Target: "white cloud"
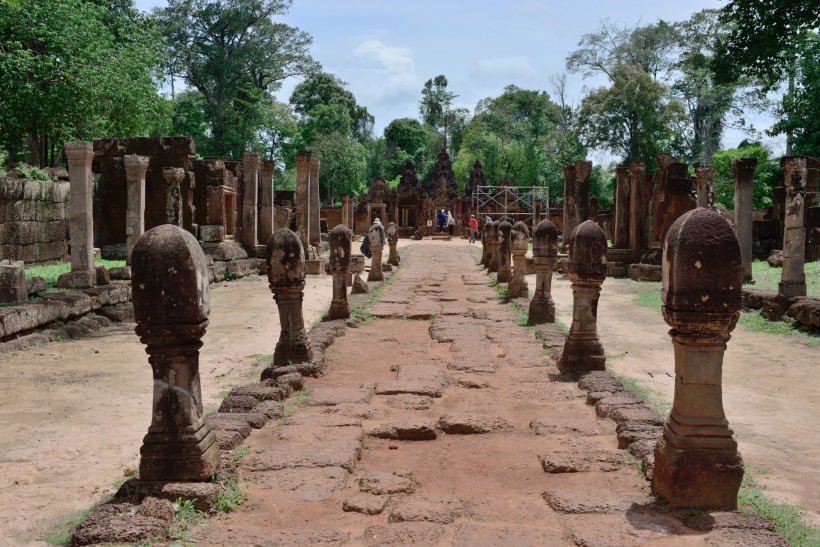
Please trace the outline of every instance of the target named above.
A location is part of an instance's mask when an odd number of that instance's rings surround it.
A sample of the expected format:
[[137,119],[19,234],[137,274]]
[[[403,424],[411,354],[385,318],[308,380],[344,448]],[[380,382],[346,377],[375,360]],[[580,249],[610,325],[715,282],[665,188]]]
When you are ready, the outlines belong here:
[[415,64],[412,55],[412,51],[406,48],[394,46],[389,46],[378,40],[372,39],[364,41],[353,52],[359,59],[371,65],[375,64],[379,68],[385,72],[392,74],[409,73],[415,73]]
[[505,58],[487,58],[478,60],[473,66],[472,71],[472,75],[484,78],[497,78],[501,77],[509,79],[520,78],[531,78],[539,76],[539,72],[528,59],[521,57],[509,57]]

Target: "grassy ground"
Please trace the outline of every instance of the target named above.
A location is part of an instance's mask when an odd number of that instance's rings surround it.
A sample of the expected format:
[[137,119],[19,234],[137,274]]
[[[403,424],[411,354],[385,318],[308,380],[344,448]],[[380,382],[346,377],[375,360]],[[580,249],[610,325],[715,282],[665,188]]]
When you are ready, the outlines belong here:
[[[38,276],[44,279],[47,287],[52,288],[56,288],[57,278],[62,274],[71,271],[71,266],[70,262],[61,262],[45,266],[36,266],[26,267],[25,272],[26,277],[31,277]],[[113,260],[95,259],[95,264],[100,265],[104,265],[107,269],[125,266],[125,260]]]
[[[754,284],[745,286],[746,288],[763,291],[777,292],[782,270],[781,268],[772,268],[766,261],[754,260],[752,265]],[[820,298],[820,261],[810,262],[805,264],[805,272],[807,288],[807,296]]]

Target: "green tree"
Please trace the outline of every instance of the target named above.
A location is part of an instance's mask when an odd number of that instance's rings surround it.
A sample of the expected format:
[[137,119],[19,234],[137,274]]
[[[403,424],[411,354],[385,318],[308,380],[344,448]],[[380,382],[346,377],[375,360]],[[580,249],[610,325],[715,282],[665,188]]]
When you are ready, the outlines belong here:
[[296,113],[302,116],[306,116],[318,106],[342,105],[346,110],[350,119],[354,138],[363,143],[371,139],[373,130],[374,118],[365,107],[358,105],[354,95],[345,87],[347,84],[334,75],[323,72],[317,72],[310,75],[294,89],[290,99]]
[[210,140],[202,146],[211,154],[238,157],[251,147],[264,114],[260,111],[286,78],[316,71],[318,65],[309,55],[308,48],[312,40],[308,34],[273,19],[285,15],[292,2],[288,0],[170,0],[167,7],[154,9],[169,46],[169,67],[181,67],[185,82],[202,94],[206,105],[205,112],[210,124]]
[[385,158],[384,171],[381,175],[387,180],[391,180],[402,174],[406,161],[411,159],[414,163],[421,184],[426,185],[437,155],[442,145],[442,136],[431,126],[421,124],[418,120],[410,118],[400,118],[390,122],[384,130],[385,150]]
[[755,174],[753,188],[753,209],[764,209],[773,203],[771,197],[774,188],[779,185],[782,178],[782,172],[778,162],[772,158],[770,151],[759,143],[750,143],[744,140],[738,148],[724,150],[715,152],[713,159],[715,170],[713,181],[715,189],[715,203],[718,207],[728,210],[734,210],[734,175],[731,164],[733,159],[744,158],[757,158],[758,162]]
[[793,92],[785,96],[778,112],[780,118],[769,133],[773,134],[782,134],[793,135],[793,153],[797,155],[808,155],[820,158],[820,38],[817,34],[809,33],[803,42],[796,68],[796,85]]
[[326,197],[327,203],[331,204],[336,202],[338,196],[349,194],[358,194],[365,190],[367,186],[366,176],[367,172],[367,152],[364,145],[346,135],[336,132],[318,134],[307,150],[321,162],[320,173],[320,190]]
[[48,2],[21,0],[18,4],[0,3],[0,105],[0,145],[9,151],[13,160],[19,160],[28,151],[29,162],[42,166],[55,164],[61,154],[62,142],[76,138],[85,139],[114,135],[145,136],[164,113],[153,75],[160,56],[160,40],[151,21],[139,14],[129,1],[120,1],[116,10],[81,0],[55,0]]
[[465,120],[468,113],[465,108],[452,108],[452,101],[459,96],[447,90],[448,80],[444,75],[439,75],[434,78],[428,80],[424,85],[421,92],[422,96],[419,107],[419,111],[423,122],[432,127],[443,131],[444,144],[446,148],[448,141],[448,129],[454,125],[461,123]]

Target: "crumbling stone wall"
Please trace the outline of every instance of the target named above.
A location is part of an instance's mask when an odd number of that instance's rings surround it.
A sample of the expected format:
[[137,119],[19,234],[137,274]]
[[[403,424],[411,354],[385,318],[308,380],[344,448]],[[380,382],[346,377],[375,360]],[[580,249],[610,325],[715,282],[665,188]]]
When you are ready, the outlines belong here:
[[68,217],[69,183],[0,177],[0,259],[21,260],[28,264],[66,259],[68,254]]

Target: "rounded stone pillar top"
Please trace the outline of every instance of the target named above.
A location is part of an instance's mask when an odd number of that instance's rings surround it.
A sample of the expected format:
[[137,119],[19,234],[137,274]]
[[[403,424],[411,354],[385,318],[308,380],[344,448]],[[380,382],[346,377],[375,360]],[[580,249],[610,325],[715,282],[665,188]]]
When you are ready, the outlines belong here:
[[553,258],[557,256],[557,251],[558,231],[555,225],[547,219],[540,222],[536,227],[533,234],[533,257],[551,257]]
[[305,168],[309,168],[311,161],[311,154],[300,154],[295,156],[296,165]]
[[386,229],[388,238],[389,237],[396,237],[398,234],[398,227],[396,223],[394,222],[389,222]]
[[69,161],[89,161],[93,160],[93,143],[89,141],[68,141],[64,143],[64,149],[66,156]]
[[351,249],[351,232],[346,226],[339,224],[331,230],[328,236],[328,240],[330,247],[330,261],[331,265],[337,264],[343,266],[350,263]]
[[523,222],[519,221],[512,225],[512,231],[520,235],[516,236],[524,239],[528,240],[530,235],[528,226]]
[[607,274],[607,241],[605,233],[593,220],[586,220],[575,228],[570,236],[569,247],[570,272],[572,281],[581,280],[592,282],[603,282]]
[[788,191],[795,192],[805,191],[806,181],[808,173],[807,164],[807,157],[803,156],[783,156],[781,159],[781,165],[784,175],[784,185]]
[[506,238],[511,236],[512,228],[512,224],[505,220],[500,222],[498,227],[499,239]]
[[718,212],[703,208],[697,208],[682,215],[670,228],[664,243],[662,270],[662,297],[665,308],[675,311],[701,311],[734,312],[742,307],[741,289],[743,280],[743,273],[739,242],[729,221]]
[[181,168],[169,167],[163,167],[163,176],[167,183],[181,182],[185,175],[185,170]]
[[150,156],[142,156],[133,154],[131,155],[125,155],[123,158],[124,165],[126,170],[126,173],[133,172],[144,174],[147,170],[149,166],[150,160]]
[[491,223],[491,235],[493,239],[497,241],[498,240],[499,232],[499,227],[501,223],[501,221],[500,220],[496,220]]
[[370,246],[382,246],[384,242],[385,234],[385,230],[383,225],[379,222],[374,222],[369,229],[368,233],[369,241]]
[[304,251],[299,235],[286,228],[280,228],[273,232],[269,238],[266,247],[268,271],[268,278],[271,289],[302,286],[305,279],[305,258]]
[[207,260],[199,244],[192,234],[176,225],[164,224],[147,231],[138,240],[133,249],[131,258],[133,307],[136,321],[142,324],[197,323],[207,318],[210,310],[210,299]]
[[757,158],[736,158],[732,160],[732,168],[734,173],[737,174],[745,172],[751,172],[753,173],[757,166],[758,160]]
[[244,154],[242,159],[243,167],[250,168],[254,168],[258,169],[261,162],[259,154],[249,153]]
[[592,162],[588,160],[579,160],[575,162],[575,170],[576,176],[578,180],[586,181],[590,178],[592,171]]

